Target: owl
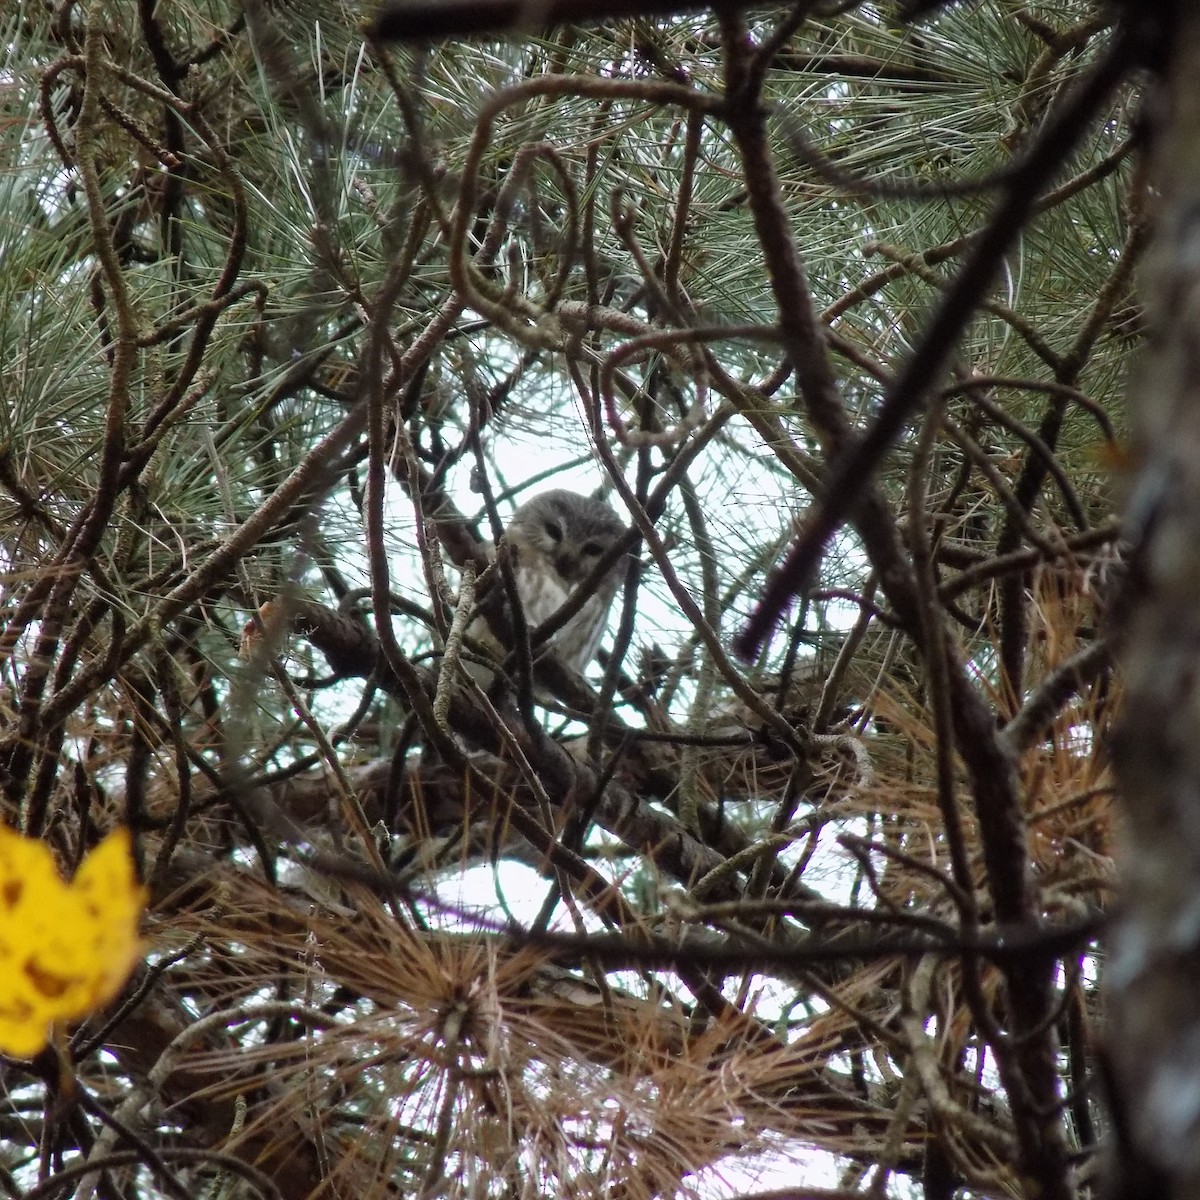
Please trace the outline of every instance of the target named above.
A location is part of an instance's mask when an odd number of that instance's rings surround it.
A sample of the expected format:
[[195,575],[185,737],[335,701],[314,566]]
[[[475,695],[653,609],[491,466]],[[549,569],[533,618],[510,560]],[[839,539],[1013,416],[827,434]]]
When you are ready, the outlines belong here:
[[[578,585],[588,577],[601,557],[626,533],[626,527],[614,510],[603,502],[561,488],[538,494],[517,508],[506,528],[504,538],[510,549],[513,574],[527,627],[531,633],[562,606]],[[606,573],[581,609],[547,643],[568,667],[583,672],[595,654],[623,569],[621,560]],[[478,616],[470,624],[467,635],[500,654],[503,648],[487,626],[485,617]],[[490,671],[468,668],[483,686],[490,682]]]

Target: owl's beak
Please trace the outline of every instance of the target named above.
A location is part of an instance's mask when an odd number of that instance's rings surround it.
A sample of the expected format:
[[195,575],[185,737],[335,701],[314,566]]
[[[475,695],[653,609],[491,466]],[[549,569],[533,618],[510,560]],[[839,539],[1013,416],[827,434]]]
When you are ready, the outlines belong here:
[[561,554],[555,557],[555,565],[560,575],[565,579],[573,581],[576,577],[578,564],[573,556],[566,554]]

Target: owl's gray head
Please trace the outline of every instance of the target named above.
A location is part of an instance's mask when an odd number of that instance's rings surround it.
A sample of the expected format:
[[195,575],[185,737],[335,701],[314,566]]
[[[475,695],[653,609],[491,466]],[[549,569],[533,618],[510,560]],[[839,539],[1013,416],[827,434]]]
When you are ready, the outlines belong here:
[[576,586],[589,575],[605,552],[626,533],[626,527],[616,512],[603,501],[562,489],[554,489],[534,496],[517,508],[506,529],[507,540],[523,562],[535,556],[552,563],[559,576],[570,586]]

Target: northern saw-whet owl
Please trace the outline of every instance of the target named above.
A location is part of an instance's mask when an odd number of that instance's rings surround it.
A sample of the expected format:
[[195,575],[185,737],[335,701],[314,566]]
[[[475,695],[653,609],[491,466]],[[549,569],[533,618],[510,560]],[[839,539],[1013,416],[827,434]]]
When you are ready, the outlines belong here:
[[[506,527],[504,538],[509,547],[514,580],[528,630],[532,632],[557,611],[578,586],[590,575],[599,560],[628,530],[616,512],[605,502],[562,489],[555,489],[536,495],[518,507]],[[572,618],[550,638],[548,644],[571,669],[582,673],[594,657],[610,607],[623,574],[623,563],[620,559],[602,578],[596,589]],[[480,615],[468,627],[468,636],[502,656],[504,649]],[[486,686],[492,673],[469,667],[471,675]]]

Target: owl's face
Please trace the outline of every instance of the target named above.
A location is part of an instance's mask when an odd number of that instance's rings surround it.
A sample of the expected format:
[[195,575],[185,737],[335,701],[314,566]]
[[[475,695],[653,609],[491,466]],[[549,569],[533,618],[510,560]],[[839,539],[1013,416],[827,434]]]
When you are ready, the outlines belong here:
[[505,536],[516,553],[519,566],[553,570],[568,588],[573,588],[586,579],[601,558],[626,532],[626,527],[616,513],[605,502],[560,489],[555,489],[535,496],[517,509],[507,527]]

